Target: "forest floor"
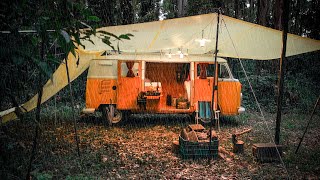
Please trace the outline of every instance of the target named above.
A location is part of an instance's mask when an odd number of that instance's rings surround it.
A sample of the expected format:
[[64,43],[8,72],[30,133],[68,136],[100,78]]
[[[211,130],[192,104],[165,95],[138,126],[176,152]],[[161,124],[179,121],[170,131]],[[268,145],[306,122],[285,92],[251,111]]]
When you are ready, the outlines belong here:
[[[208,161],[208,159],[183,159],[179,153],[174,150],[172,142],[177,141],[181,130],[189,124],[193,123],[188,116],[180,115],[133,115],[126,121],[111,127],[104,127],[99,119],[95,118],[83,119],[78,122],[78,132],[80,140],[80,157],[78,157],[74,135],[73,122],[69,120],[55,124],[51,121],[46,120],[42,122],[39,143],[35,160],[32,167],[32,176],[36,179],[159,179],[280,179],[284,178],[303,179],[317,179],[320,175],[320,129],[319,116],[315,116],[300,148],[298,154],[293,154],[306,125],[309,116],[298,114],[284,114],[281,129],[281,143],[284,147],[283,152],[284,168],[282,163],[258,163],[252,155],[252,143],[269,142],[274,136],[275,117],[271,114],[266,115],[266,121],[262,120],[254,113],[246,113],[237,118],[227,118],[221,122],[221,130],[218,134],[220,146],[230,151],[232,150],[231,136],[233,132],[238,132],[252,127],[252,131],[239,137],[245,144],[244,153]],[[1,126],[0,131],[0,159],[1,165],[0,174],[3,179],[25,179],[31,152],[34,130],[34,122],[25,120],[17,121]]]

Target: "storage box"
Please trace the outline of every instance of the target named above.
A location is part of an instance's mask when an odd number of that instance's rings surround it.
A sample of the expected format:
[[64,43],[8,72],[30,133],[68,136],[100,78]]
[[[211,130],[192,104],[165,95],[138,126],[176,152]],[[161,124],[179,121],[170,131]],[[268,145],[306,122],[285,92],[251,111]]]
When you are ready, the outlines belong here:
[[280,145],[276,145],[272,143],[255,143],[257,144],[253,144],[252,149],[253,156],[260,162],[269,162],[280,161],[279,155],[282,156],[282,146]]
[[[180,135],[179,137],[179,146],[180,144],[179,150],[183,158],[212,158],[216,159],[218,156],[219,139],[213,139],[211,143],[211,147],[210,144],[210,142],[190,142],[186,140],[184,140]],[[209,145],[210,147],[210,151],[209,150]]]

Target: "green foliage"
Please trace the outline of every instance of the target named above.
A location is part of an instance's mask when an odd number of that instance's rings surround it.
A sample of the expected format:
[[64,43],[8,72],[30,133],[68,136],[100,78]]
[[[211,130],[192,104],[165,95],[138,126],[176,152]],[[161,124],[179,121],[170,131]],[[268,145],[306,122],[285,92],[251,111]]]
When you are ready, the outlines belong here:
[[[131,34],[125,34],[118,36],[108,32],[100,31],[97,33],[95,28],[99,25],[100,18],[91,14],[91,9],[82,1],[65,1],[61,0],[37,1],[23,1],[1,2],[2,6],[7,8],[0,12],[1,25],[0,29],[12,32],[8,34],[0,34],[0,58],[1,76],[2,77],[0,84],[9,92],[15,96],[17,94],[34,94],[36,77],[40,73],[46,76],[42,83],[51,77],[58,64],[71,53],[76,56],[75,50],[80,46],[85,47],[81,42],[85,40],[92,42],[91,37],[96,36],[101,39],[107,45],[114,49],[120,50],[119,47],[114,47],[113,43],[124,40],[130,40]],[[18,103],[24,103],[30,96],[21,97],[20,95],[18,99]],[[1,102],[0,106],[4,109],[10,107]],[[28,33],[20,33],[19,30],[32,30]],[[5,91],[1,91],[0,96],[6,96]],[[22,73],[16,73],[15,69],[22,70]],[[21,84],[23,88],[16,85]],[[22,92],[27,89],[29,92]],[[13,71],[5,71],[8,69]],[[77,63],[81,63],[79,60]]]
[[45,173],[37,173],[33,175],[35,176],[34,177],[38,180],[45,180],[52,179],[53,178],[51,174]]
[[163,3],[162,7],[161,8],[163,13],[167,19],[171,19],[176,17],[176,11],[177,7],[176,3],[173,3],[176,1],[170,0],[164,0]]
[[138,11],[138,15],[139,17],[137,18],[138,22],[147,22],[159,20],[159,16],[160,4],[159,5],[160,0],[140,0],[140,2],[138,2],[139,6],[140,7]]
[[79,174],[81,175],[71,176],[68,175],[66,178],[66,180],[91,180],[96,179],[94,177],[90,177],[83,175]]

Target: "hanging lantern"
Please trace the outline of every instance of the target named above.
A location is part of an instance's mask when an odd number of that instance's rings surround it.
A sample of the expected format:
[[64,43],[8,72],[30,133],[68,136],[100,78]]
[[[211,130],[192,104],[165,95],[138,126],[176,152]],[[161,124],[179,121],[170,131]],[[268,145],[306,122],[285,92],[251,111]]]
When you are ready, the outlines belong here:
[[200,43],[200,47],[204,47],[206,43],[207,42],[211,42],[211,40],[205,39],[204,36],[204,30],[202,30],[202,37],[203,38],[194,40]]

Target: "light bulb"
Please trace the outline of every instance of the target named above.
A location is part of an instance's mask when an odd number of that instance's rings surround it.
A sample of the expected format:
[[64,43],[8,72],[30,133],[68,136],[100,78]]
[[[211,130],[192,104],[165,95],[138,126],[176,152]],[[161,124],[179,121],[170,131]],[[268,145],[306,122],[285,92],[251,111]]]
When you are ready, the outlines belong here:
[[172,57],[172,54],[170,52],[168,55],[169,59],[173,58]]
[[198,42],[200,42],[200,47],[204,47],[206,42],[206,40],[204,39],[202,39]]
[[179,53],[181,54],[179,55],[181,59],[184,57],[183,53]]

